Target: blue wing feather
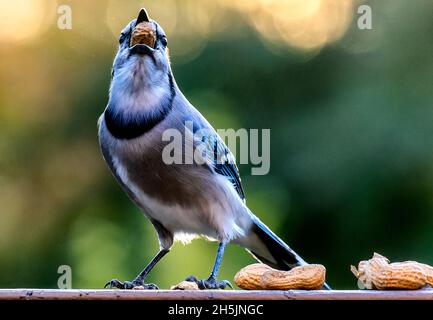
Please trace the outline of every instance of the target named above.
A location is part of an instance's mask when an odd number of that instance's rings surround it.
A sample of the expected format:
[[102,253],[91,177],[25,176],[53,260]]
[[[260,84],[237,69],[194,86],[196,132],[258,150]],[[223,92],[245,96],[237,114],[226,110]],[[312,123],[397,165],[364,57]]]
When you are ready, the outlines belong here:
[[239,171],[236,162],[235,158],[231,152],[216,132],[203,138],[206,142],[208,150],[211,150],[212,158],[209,165],[212,171],[225,177],[230,181],[240,197],[245,202],[245,196],[241,181]]

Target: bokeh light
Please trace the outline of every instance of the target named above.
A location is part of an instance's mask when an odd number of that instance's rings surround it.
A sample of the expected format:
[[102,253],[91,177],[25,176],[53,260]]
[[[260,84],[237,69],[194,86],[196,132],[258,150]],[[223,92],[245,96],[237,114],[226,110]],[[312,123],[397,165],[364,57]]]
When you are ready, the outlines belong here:
[[354,1],[350,0],[341,1],[337,0],[260,0],[251,1],[243,0],[234,2],[227,0],[223,1],[228,5],[232,5],[246,15],[250,24],[257,30],[263,39],[277,45],[287,45],[298,49],[307,50],[312,50],[320,48],[339,39],[344,34],[348,27],[353,15],[354,5]]
[[0,3],[0,42],[21,42],[30,40],[35,38],[48,28],[49,24],[53,22],[52,20],[56,9],[55,1],[51,0],[20,0],[12,1],[2,0]]

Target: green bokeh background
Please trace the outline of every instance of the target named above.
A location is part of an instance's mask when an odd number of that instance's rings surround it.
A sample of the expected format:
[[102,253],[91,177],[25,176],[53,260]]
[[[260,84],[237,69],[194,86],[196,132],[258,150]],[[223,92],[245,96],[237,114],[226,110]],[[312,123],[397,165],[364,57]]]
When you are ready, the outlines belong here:
[[[18,41],[0,38],[0,287],[57,287],[58,265],[71,265],[73,288],[99,288],[112,277],[131,280],[158,250],[154,229],[116,184],[101,157],[97,141],[96,121],[106,105],[111,65],[116,49],[116,38],[107,26],[106,20],[116,18],[111,28],[127,24],[141,6],[150,6],[150,16],[170,22],[170,14],[178,13],[178,22],[168,33],[174,74],[183,92],[216,128],[271,128],[271,172],[264,176],[251,176],[248,164],[240,166],[248,206],[309,262],[322,263],[327,267],[327,280],[335,289],[356,288],[356,282],[348,267],[378,252],[394,260],[416,260],[433,265],[433,2],[425,0],[408,1],[402,0],[354,2],[349,23],[340,37],[311,49],[305,49],[287,42],[271,40],[253,28],[251,14],[242,9],[227,6],[224,1],[188,1],[188,22],[192,29],[200,19],[217,12],[207,32],[181,33],[184,1],[134,1],[122,4],[99,0],[90,2],[64,1],[72,7],[73,30],[59,30],[56,25],[56,1],[47,2],[48,27],[34,38]],[[192,274],[205,278],[211,270],[217,244],[195,239],[190,245],[175,244],[171,253],[154,269],[148,279],[165,289]],[[223,261],[220,278],[231,279],[238,270],[254,260],[241,248],[230,245]],[[357,29],[357,5],[368,3],[373,9],[373,30]],[[26,32],[24,26],[15,32]],[[13,10],[1,14],[13,15]]]

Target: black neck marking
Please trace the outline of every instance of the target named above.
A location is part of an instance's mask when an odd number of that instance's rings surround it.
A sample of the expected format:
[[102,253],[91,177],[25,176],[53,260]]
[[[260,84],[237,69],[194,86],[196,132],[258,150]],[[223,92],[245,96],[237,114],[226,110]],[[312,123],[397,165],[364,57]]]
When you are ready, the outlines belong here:
[[173,108],[173,103],[176,93],[172,74],[169,71],[168,75],[170,88],[170,96],[162,101],[160,106],[157,105],[158,111],[151,113],[146,113],[138,114],[132,117],[127,117],[123,112],[114,112],[113,108],[107,107],[104,114],[106,126],[109,132],[117,139],[128,140],[136,138],[144,134],[152,129],[157,125],[164,120]]

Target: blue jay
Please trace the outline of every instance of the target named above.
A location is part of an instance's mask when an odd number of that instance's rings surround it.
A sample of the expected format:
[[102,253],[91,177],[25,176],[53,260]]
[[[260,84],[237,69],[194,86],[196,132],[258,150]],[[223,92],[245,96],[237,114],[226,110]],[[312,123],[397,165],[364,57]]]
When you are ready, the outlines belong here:
[[[132,20],[120,34],[118,51],[113,64],[108,104],[98,122],[100,147],[104,158],[119,184],[150,221],[156,230],[160,245],[159,252],[133,281],[111,280],[105,285],[122,289],[131,289],[136,286],[142,286],[147,289],[157,289],[157,285],[144,283],[145,278],[162,257],[168,253],[175,240],[183,240],[189,237],[198,236],[219,241],[215,264],[208,279],[202,280],[190,275],[186,280],[196,282],[200,289],[223,289],[231,284],[227,281],[218,281],[217,276],[225,248],[228,243],[235,243],[247,249],[258,260],[278,269],[287,270],[306,263],[248,209],[234,157],[209,123],[190,103],[184,96],[177,85],[171,70],[167,48],[167,37],[159,24],[148,16],[146,10],[141,9],[137,19]],[[206,137],[209,154],[222,154],[221,161],[208,161],[204,163],[180,164],[167,164],[163,160],[162,153],[168,142],[163,139],[164,130],[175,129],[185,133],[186,122],[192,123],[192,133],[204,129],[211,134]],[[131,34],[136,26],[144,21],[154,25],[155,39],[153,46],[142,43],[131,44]]]

